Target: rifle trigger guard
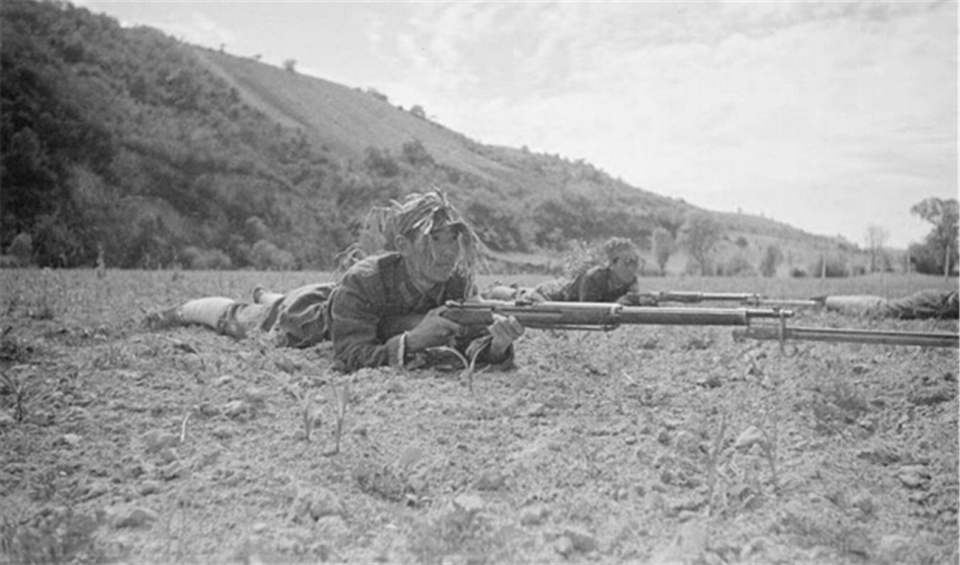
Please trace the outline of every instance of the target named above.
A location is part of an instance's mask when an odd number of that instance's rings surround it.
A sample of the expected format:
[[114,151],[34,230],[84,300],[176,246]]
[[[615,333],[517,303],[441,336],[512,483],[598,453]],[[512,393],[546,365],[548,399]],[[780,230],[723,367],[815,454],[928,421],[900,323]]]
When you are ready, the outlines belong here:
[[606,324],[602,326],[603,331],[611,331],[618,328],[620,324],[619,312],[622,307],[620,304],[614,303],[610,305],[609,318],[610,321]]

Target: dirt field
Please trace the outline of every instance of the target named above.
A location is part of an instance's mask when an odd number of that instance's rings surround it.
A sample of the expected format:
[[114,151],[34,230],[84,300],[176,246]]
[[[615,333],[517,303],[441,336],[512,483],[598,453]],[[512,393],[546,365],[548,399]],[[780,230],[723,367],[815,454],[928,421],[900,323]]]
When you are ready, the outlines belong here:
[[[958,563],[958,352],[954,349],[845,344],[736,342],[725,328],[635,326],[604,333],[529,330],[517,345],[519,368],[507,373],[365,370],[347,376],[331,371],[330,349],[277,350],[253,338],[238,342],[195,327],[148,333],[138,324],[147,310],[212,293],[244,298],[257,282],[284,289],[315,278],[308,274],[157,272],[1,271],[0,288],[0,563],[236,563],[379,562],[460,564],[585,562],[622,563]],[[732,279],[653,279],[652,288],[763,292],[776,297],[803,298],[826,292],[872,292],[894,297],[919,288],[956,287],[956,281],[890,276],[843,281]],[[878,321],[805,311],[794,322],[810,326],[957,331],[957,323]],[[339,412],[343,412],[339,452],[335,452]]]

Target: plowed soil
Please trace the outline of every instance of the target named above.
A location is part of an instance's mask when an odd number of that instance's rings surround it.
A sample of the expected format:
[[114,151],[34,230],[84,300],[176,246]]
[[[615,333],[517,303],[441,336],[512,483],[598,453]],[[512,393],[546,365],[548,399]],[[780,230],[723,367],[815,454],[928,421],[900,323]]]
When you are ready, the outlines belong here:
[[[139,324],[146,310],[211,293],[244,298],[264,274],[71,272],[3,271],[0,419],[0,563],[257,563],[370,562],[459,564],[587,562],[648,563],[956,563],[958,559],[958,350],[885,345],[737,342],[726,328],[632,326],[606,332],[528,330],[517,344],[517,369],[507,372],[364,370],[349,375],[333,372],[329,345],[303,350],[278,349],[256,337],[237,341],[198,327],[149,332]],[[957,331],[956,322],[910,322],[851,318],[818,312],[800,312],[795,322],[808,326]],[[275,274],[274,285],[299,283]]]

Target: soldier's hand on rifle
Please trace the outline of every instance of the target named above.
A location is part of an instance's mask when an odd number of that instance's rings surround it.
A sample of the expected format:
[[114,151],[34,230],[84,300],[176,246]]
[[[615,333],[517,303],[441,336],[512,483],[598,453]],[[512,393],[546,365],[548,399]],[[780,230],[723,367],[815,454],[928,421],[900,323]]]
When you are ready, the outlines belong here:
[[510,345],[524,333],[524,327],[512,316],[504,316],[497,314],[493,315],[494,320],[488,329],[492,337],[490,348],[490,355],[495,358],[499,358],[503,357]]
[[659,303],[657,298],[648,293],[638,295],[637,306],[647,306],[649,307],[658,306]]
[[457,335],[460,330],[460,325],[442,316],[443,312],[447,311],[447,306],[441,306],[428,312],[417,326],[407,332],[406,343],[407,351],[420,351],[427,348],[448,345],[451,338]]

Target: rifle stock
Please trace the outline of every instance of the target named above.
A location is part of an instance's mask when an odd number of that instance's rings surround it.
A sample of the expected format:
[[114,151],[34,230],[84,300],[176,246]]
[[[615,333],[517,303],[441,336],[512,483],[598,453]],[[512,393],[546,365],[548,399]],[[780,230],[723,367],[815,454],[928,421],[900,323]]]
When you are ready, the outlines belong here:
[[731,308],[724,309],[712,308],[637,307],[625,306],[615,303],[567,302],[512,303],[508,302],[452,302],[446,304],[447,310],[443,315],[458,324],[468,326],[486,326],[492,323],[494,314],[515,317],[524,327],[542,329],[611,330],[623,324],[638,325],[749,326],[752,320],[761,318],[776,319],[791,317],[793,311],[773,309]]

